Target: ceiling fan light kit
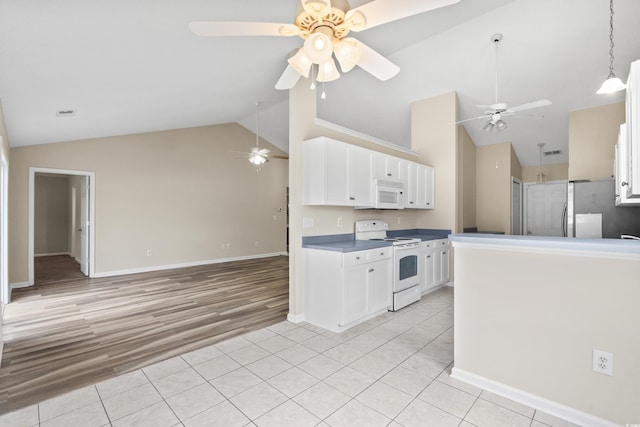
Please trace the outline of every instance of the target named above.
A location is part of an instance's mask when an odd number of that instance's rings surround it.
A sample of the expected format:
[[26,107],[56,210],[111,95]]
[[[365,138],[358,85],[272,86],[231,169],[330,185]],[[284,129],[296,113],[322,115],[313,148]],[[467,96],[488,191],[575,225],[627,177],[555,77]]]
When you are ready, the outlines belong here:
[[610,60],[609,73],[607,79],[603,83],[599,90],[595,93],[600,94],[609,94],[617,92],[626,89],[626,85],[615,75],[614,70],[614,57],[613,20],[614,15],[613,0],[610,0],[610,48],[609,52]]
[[[297,7],[294,24],[285,24],[258,22],[190,22],[189,27],[193,33],[202,36],[300,36],[304,41],[303,46],[288,61],[288,65],[276,84],[275,88],[281,90],[291,89],[295,86],[301,76],[307,78],[317,65],[319,82],[333,81],[341,76],[332,57],[337,59],[343,73],[352,70],[356,65],[380,80],[384,81],[393,77],[399,72],[399,68],[386,58],[356,39],[347,37],[350,31],[357,32],[390,22],[454,4],[461,0],[372,0],[352,10],[347,0],[300,0]],[[311,87],[315,87],[313,81]]]

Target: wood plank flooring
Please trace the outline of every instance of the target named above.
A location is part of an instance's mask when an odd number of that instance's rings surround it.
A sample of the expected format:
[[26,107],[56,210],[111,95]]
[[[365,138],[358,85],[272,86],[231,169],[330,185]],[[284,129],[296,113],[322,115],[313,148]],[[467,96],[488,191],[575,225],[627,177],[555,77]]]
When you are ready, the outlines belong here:
[[12,292],[12,303],[6,306],[3,326],[4,350],[0,367],[0,415],[44,400],[237,335],[285,320],[288,310],[288,257],[281,256],[99,279],[77,278],[65,279],[60,272],[30,288],[17,289]]

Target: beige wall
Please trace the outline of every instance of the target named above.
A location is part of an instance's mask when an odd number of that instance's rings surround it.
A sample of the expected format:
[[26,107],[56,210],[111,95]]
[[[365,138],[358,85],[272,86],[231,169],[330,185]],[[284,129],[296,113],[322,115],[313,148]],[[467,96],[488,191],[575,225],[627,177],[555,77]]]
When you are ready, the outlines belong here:
[[417,221],[418,227],[423,228],[449,229],[455,232],[461,232],[463,220],[458,207],[459,193],[462,182],[458,174],[460,160],[458,156],[460,142],[457,136],[456,116],[457,112],[457,96],[454,92],[415,102],[411,105],[411,137],[413,150],[419,153],[419,162],[435,166],[435,209],[420,212]]
[[476,169],[477,203],[476,207],[477,219],[478,231],[503,232],[510,235],[511,225],[511,176],[519,177],[520,171],[519,163],[515,157],[510,142],[477,147],[476,154],[477,158]]
[[52,175],[36,174],[35,178],[34,199],[35,204],[34,215],[34,255],[63,254],[70,253],[71,248],[70,241],[71,199],[70,194],[69,177],[64,175]]
[[459,196],[459,209],[462,213],[462,229],[477,227],[476,216],[476,148],[475,144],[466,130],[463,125],[458,125],[458,136],[460,140],[460,164],[459,173],[461,177],[462,187]]
[[[640,341],[638,337],[640,289],[640,258],[622,255],[620,259],[596,253],[576,254],[575,250],[541,254],[539,248],[530,251],[506,247],[502,250],[481,246],[461,247],[454,243],[456,287],[455,310],[455,368],[515,388],[621,425],[640,418],[640,371],[637,364],[640,359]],[[614,353],[613,377],[592,372],[592,349]]]
[[[568,163],[564,163],[562,164],[551,164],[543,165],[542,170],[545,175],[546,182],[564,180],[568,180]],[[540,166],[522,167],[522,182],[537,182],[537,176],[540,170]]]
[[617,141],[620,124],[625,123],[625,106],[624,102],[576,111],[569,113],[569,137],[568,141],[569,149],[569,161],[568,176],[569,180],[598,180],[607,179],[613,176],[614,152],[614,147]]
[[[258,172],[244,159],[234,160],[239,155],[229,150],[249,150],[255,143],[255,134],[236,124],[220,125],[15,148],[11,149],[10,190],[10,283],[27,282],[28,190],[29,167],[49,168],[95,172],[95,258],[95,274],[105,274],[272,253],[284,252],[286,248],[286,207],[287,161],[271,160]],[[146,256],[149,248],[152,255]]]

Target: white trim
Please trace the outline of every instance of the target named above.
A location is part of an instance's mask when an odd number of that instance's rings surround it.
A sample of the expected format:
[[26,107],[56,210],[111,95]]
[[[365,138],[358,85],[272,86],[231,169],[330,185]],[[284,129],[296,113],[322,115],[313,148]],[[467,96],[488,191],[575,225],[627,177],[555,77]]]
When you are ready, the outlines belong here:
[[[8,173],[9,167],[8,155],[4,150],[0,150],[0,174],[1,172],[0,182],[2,186],[0,190],[0,195],[2,198],[0,201],[0,304],[7,304],[10,302],[11,294],[9,281],[8,268],[8,209],[9,177]],[[2,138],[0,135],[0,148],[2,145]]]
[[[536,246],[501,244],[474,243],[454,241],[452,243],[452,247],[502,251],[524,253],[536,253],[552,255],[573,256],[581,257],[614,259],[625,260],[640,261],[640,253],[634,253],[599,250],[581,250],[574,247],[565,249],[556,247],[542,246]],[[475,239],[481,237],[472,237]]]
[[507,385],[454,367],[452,370],[451,377],[509,399],[535,409],[578,425],[597,427],[617,427],[617,424],[562,404],[530,393]]
[[300,323],[304,321],[304,314],[297,314],[295,315],[291,313],[288,313],[287,318],[287,320],[293,323]]
[[35,173],[49,173],[65,175],[84,176],[89,177],[89,185],[90,189],[89,202],[89,277],[95,277],[95,249],[95,172],[72,170],[49,168],[29,167],[29,206],[28,219],[29,223],[28,236],[28,284],[34,285],[34,232],[35,204],[34,200],[35,194]]
[[34,257],[38,257],[55,256],[60,256],[64,255],[72,257],[70,252],[60,252],[58,253],[48,253],[38,254],[34,254]]
[[228,262],[263,258],[277,256],[288,256],[288,253],[278,252],[273,253],[269,253],[254,255],[208,260],[174,264],[135,268],[124,270],[105,271],[105,272],[94,273],[91,277],[100,278],[125,275],[167,270],[179,268],[200,266]]
[[9,285],[10,289],[10,290],[19,288],[23,288],[31,286],[34,286],[31,284],[30,286],[29,282],[17,282]]
[[418,157],[418,153],[408,148],[365,134],[339,125],[323,120],[319,118],[315,118],[315,125],[327,129],[339,132],[349,136],[364,140],[368,142],[414,156]]

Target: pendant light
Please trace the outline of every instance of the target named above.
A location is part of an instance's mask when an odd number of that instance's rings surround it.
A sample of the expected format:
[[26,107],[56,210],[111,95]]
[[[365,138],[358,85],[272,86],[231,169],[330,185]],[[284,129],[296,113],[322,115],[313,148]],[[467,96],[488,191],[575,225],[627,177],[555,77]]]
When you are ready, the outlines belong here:
[[613,19],[614,15],[613,0],[610,0],[610,51],[609,49],[610,61],[609,74],[607,78],[600,88],[596,93],[599,94],[608,94],[616,92],[622,90],[626,89],[626,85],[615,75],[614,70],[614,55],[613,51],[614,47],[613,30]]
[[259,100],[256,104],[256,147],[252,149],[248,159],[250,163],[258,167],[268,161],[267,155],[270,151],[267,149],[259,149],[259,140],[260,118],[260,107],[261,103]]
[[545,143],[538,143],[539,151],[539,171],[537,175],[536,183],[539,184],[544,184],[546,181],[546,177],[544,173],[543,172],[542,164],[543,154],[543,148],[545,145]]

